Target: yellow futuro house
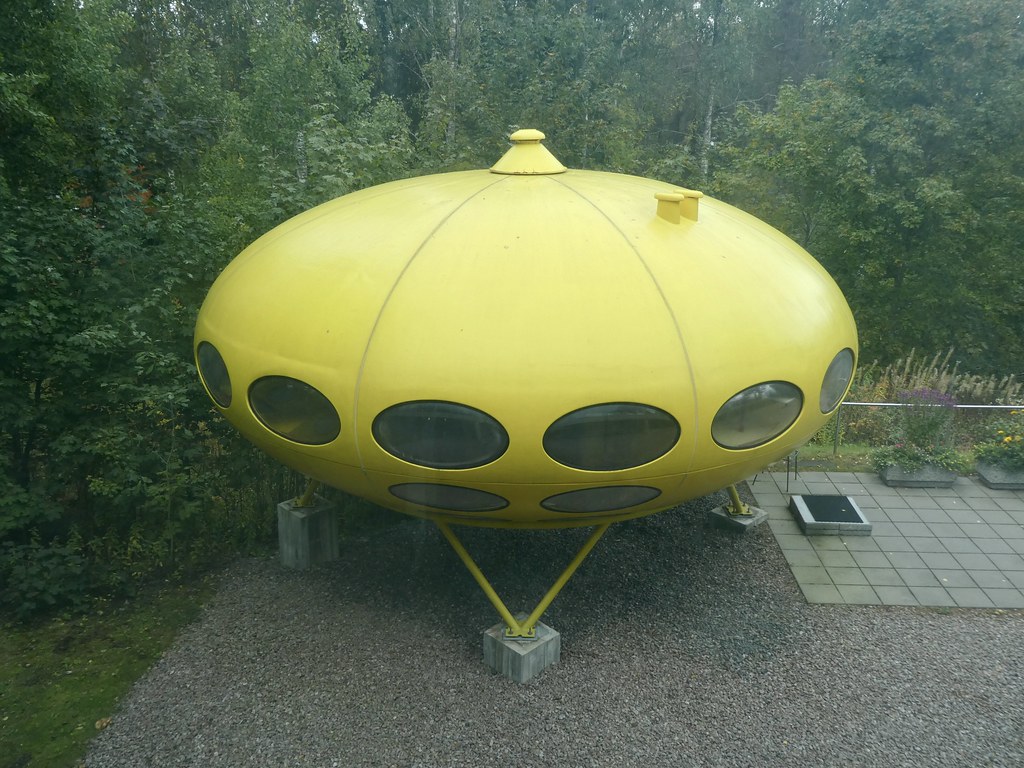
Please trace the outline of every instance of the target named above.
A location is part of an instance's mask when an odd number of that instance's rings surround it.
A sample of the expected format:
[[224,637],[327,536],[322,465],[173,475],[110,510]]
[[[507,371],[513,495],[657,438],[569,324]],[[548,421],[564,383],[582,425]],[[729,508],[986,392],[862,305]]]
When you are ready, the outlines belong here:
[[798,447],[826,422],[848,390],[857,355],[856,329],[849,307],[834,281],[810,255],[775,229],[727,204],[656,181],[626,175],[565,169],[543,145],[540,131],[522,130],[511,135],[512,147],[492,169],[411,178],[348,194],[291,219],[254,242],[229,265],[213,285],[198,317],[194,347],[201,378],[218,408],[247,438],[284,463],[318,480],[398,511],[447,523],[531,528],[596,525],[657,512],[737,482]]

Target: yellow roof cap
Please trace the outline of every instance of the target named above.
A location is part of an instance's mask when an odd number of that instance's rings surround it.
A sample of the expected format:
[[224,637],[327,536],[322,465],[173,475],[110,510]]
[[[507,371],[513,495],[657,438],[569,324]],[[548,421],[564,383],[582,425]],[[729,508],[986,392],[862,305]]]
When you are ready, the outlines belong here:
[[509,138],[513,146],[489,169],[493,173],[511,175],[543,175],[564,173],[567,169],[554,156],[551,152],[540,144],[546,135],[537,129],[521,129],[511,134]]

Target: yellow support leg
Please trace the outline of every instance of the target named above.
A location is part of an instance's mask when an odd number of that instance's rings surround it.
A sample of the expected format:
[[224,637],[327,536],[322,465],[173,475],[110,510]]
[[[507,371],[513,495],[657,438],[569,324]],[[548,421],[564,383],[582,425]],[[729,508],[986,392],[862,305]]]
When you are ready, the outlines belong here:
[[728,508],[729,514],[735,516],[749,516],[753,515],[748,506],[741,501],[735,485],[731,485],[727,489],[731,498],[731,504]]
[[295,507],[301,508],[311,506],[316,492],[320,486],[320,481],[310,479],[306,489],[302,496],[295,500]]
[[517,621],[497,594],[468,552],[446,523],[439,521],[434,521],[506,624],[505,637],[535,638],[535,627],[541,616],[575,572],[608,528],[610,523],[598,525],[574,558],[544,596],[530,615],[522,622]]
[[435,521],[437,526],[450,544],[506,624],[508,628],[520,632],[520,626],[489,583],[468,552],[446,523],[439,521]]

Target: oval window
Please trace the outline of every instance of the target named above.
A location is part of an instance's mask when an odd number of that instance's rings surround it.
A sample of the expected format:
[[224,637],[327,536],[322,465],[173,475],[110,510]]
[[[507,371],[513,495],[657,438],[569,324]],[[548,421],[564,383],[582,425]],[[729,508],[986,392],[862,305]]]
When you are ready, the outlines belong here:
[[681,432],[678,422],[668,413],[652,406],[636,403],[607,403],[581,408],[560,418],[549,427],[543,437],[543,447],[551,458],[564,465],[579,469],[597,471],[619,470],[643,465],[660,457],[669,451],[679,439]]
[[645,503],[659,496],[661,491],[655,488],[642,486],[609,486],[605,487],[582,489],[554,495],[541,502],[541,506],[552,511],[570,513],[594,513],[618,510]]
[[481,466],[499,458],[508,448],[509,438],[505,429],[497,420],[480,410],[456,403],[441,401],[412,401],[390,407],[383,411],[373,420],[372,433],[378,444],[387,452],[398,458],[416,465],[440,469],[463,469]]
[[217,405],[226,408],[230,405],[232,398],[231,383],[225,362],[216,348],[210,342],[199,342],[196,352],[197,367],[208,392]]
[[472,488],[429,483],[404,483],[390,487],[389,491],[399,499],[416,504],[440,509],[463,512],[485,512],[499,510],[508,506],[508,501],[501,496]]
[[731,449],[742,449],[756,447],[773,439],[787,430],[798,418],[802,409],[803,397],[799,388],[787,382],[773,381],[752,386],[734,395],[720,408],[712,423],[712,437],[719,445]]
[[249,389],[249,400],[252,411],[263,425],[277,434],[295,442],[310,445],[321,445],[331,442],[339,435],[341,427],[339,415],[329,400],[315,388],[299,380],[283,376],[268,376],[255,381]]
[[829,413],[838,406],[850,383],[854,368],[854,355],[851,349],[847,348],[840,351],[831,362],[824,376],[820,393],[819,404],[822,413]]

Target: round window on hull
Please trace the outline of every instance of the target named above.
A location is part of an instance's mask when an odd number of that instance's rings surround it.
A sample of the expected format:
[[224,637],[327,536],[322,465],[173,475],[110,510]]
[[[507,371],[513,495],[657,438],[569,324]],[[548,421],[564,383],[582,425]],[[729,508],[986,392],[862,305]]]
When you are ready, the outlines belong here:
[[662,492],[655,488],[643,486],[608,486],[604,487],[582,489],[554,495],[541,502],[542,507],[551,511],[566,513],[595,513],[615,511],[646,503],[658,497]]
[[854,368],[854,354],[851,349],[847,348],[840,351],[833,359],[824,375],[819,400],[819,406],[822,413],[829,413],[837,407],[850,384]]
[[210,342],[199,342],[196,352],[197,367],[208,392],[215,403],[223,408],[228,408],[232,400],[231,382],[225,362],[217,349]]
[[770,381],[752,386],[731,397],[719,410],[712,423],[712,436],[716,443],[728,449],[745,449],[757,447],[770,441],[785,432],[798,418],[802,410],[803,398],[801,390],[791,383],[780,381]]
[[373,420],[372,433],[375,440],[388,453],[404,461],[420,466],[438,469],[465,469],[477,467],[493,462],[504,454],[509,444],[509,437],[505,429],[496,419],[477,409],[456,403],[443,401],[412,401],[392,406],[383,411]]
[[473,488],[430,483],[404,483],[389,487],[390,493],[398,498],[418,505],[456,512],[490,512],[500,510],[508,506],[509,502],[501,496]]
[[632,468],[646,464],[668,453],[679,440],[681,429],[675,418],[661,409],[640,403],[621,402],[588,406],[572,412],[558,419],[546,431],[543,438],[544,449],[551,458],[568,467],[591,471],[611,471]]
[[339,415],[329,400],[315,388],[299,380],[283,376],[268,376],[255,381],[249,389],[249,403],[254,414],[263,425],[273,432],[294,442],[309,445],[322,445],[333,441],[340,434],[341,424]]

